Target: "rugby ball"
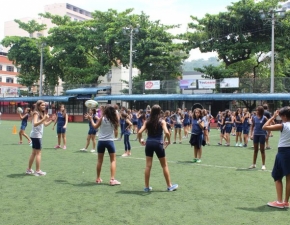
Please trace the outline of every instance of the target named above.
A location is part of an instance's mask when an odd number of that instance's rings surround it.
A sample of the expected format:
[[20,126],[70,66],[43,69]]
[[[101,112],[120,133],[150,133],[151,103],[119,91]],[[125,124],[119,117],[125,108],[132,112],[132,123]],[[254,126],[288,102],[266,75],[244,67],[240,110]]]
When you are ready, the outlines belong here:
[[88,108],[93,109],[98,107],[98,102],[94,100],[88,100],[85,102],[85,106]]
[[20,107],[17,108],[17,113],[23,113],[23,109]]

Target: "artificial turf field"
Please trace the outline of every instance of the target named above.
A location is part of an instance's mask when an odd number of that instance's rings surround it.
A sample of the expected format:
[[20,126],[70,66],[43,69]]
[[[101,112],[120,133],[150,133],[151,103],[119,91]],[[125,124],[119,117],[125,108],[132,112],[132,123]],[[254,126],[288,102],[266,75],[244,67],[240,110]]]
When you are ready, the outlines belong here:
[[[11,132],[14,124],[19,129],[20,121],[1,121],[0,128],[0,224],[33,224],[130,224],[134,225],[143,224],[261,224],[289,224],[289,210],[271,208],[265,205],[269,201],[277,200],[273,181],[271,177],[271,171],[277,149],[278,132],[273,132],[274,136],[270,140],[272,149],[266,151],[266,171],[261,171],[261,156],[258,156],[257,169],[251,170],[246,168],[251,165],[253,152],[249,143],[249,148],[217,146],[219,139],[219,131],[211,129],[211,145],[203,147],[202,163],[198,164],[191,163],[193,156],[193,151],[189,144],[187,139],[183,139],[183,143],[168,146],[166,151],[172,182],[180,184],[178,190],[173,192],[166,192],[166,184],[157,158],[155,158],[151,174],[150,185],[154,190],[149,193],[143,193],[145,160],[143,147],[135,140],[136,135],[131,135],[132,157],[121,157],[124,151],[124,145],[122,141],[116,141],[117,156],[117,169],[116,178],[123,183],[119,186],[109,186],[110,173],[109,168],[109,156],[105,156],[102,173],[103,184],[97,185],[95,181],[96,154],[80,152],[79,149],[84,147],[89,124],[69,123],[67,130],[67,150],[53,148],[57,143],[56,133],[52,130],[52,126],[46,127],[44,132],[41,169],[46,172],[47,176],[39,177],[25,174],[31,149],[28,144],[18,145],[19,137]],[[30,133],[31,125],[29,124],[25,132]],[[235,136],[230,138],[233,146]]]

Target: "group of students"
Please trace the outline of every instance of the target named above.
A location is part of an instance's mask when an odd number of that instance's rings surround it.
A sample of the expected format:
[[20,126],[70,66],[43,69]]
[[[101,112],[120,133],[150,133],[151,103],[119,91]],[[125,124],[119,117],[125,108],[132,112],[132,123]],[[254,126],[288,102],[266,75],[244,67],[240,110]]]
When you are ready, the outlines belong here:
[[[152,190],[152,188],[149,184],[150,175],[154,152],[156,153],[161,165],[167,186],[167,191],[173,191],[178,188],[178,184],[173,184],[171,183],[169,171],[165,155],[165,149],[170,143],[170,136],[165,121],[161,119],[161,107],[155,104],[150,111],[150,115],[138,132],[138,139],[141,145],[145,146],[146,163],[145,174],[145,184],[144,191],[148,192]],[[115,179],[116,167],[116,151],[114,143],[117,136],[121,117],[115,107],[108,105],[102,108],[102,115],[98,118],[95,117],[94,111],[88,113],[84,116],[89,120],[90,128],[99,131],[98,135],[97,154],[98,156],[96,170],[97,173],[96,182],[98,184],[102,183],[101,172],[105,152],[106,148],[110,157],[110,167],[111,175],[109,183],[112,186],[121,184],[122,183]],[[50,117],[46,112],[46,106],[44,101],[38,100],[35,105],[34,110],[30,114],[32,117],[32,130],[30,134],[30,138],[32,147],[32,152],[29,158],[28,167],[25,174],[32,174],[36,176],[43,176],[47,174],[40,169],[43,132],[44,126],[47,126],[54,122],[54,126],[62,121],[61,126],[58,127],[57,132],[61,134],[65,131],[67,124],[67,115],[63,106],[60,107],[60,111],[56,115],[54,114]],[[142,138],[142,133],[147,130],[147,139],[145,142]],[[60,139],[65,135],[60,135],[58,139],[59,141],[57,148],[60,148]],[[36,169],[35,171],[31,168],[35,160],[36,164]],[[163,142],[163,132],[165,135],[167,141]]]
[[[268,203],[269,206],[279,208],[289,208],[290,184],[290,107],[285,107],[276,111],[272,117],[268,118],[267,117],[263,106],[258,106],[255,115],[251,115],[247,112],[243,112],[237,111],[233,120],[230,112],[224,113],[220,125],[221,133],[225,132],[229,133],[226,125],[226,121],[230,123],[234,121],[243,124],[246,119],[251,127],[247,130],[243,126],[242,131],[249,130],[254,144],[253,164],[249,168],[256,168],[256,163],[257,155],[259,147],[262,155],[262,169],[265,169],[265,149],[264,147],[267,136],[266,132],[277,131],[281,132],[278,149],[272,174],[276,186],[277,200]],[[150,114],[144,121],[137,133],[137,138],[141,145],[145,146],[146,163],[145,174],[145,192],[151,191],[152,187],[149,184],[150,175],[154,153],[157,155],[166,181],[168,191],[172,191],[178,188],[178,184],[172,184],[165,155],[165,149],[171,142],[171,137],[166,120],[165,114],[161,109],[159,105],[154,105],[150,110]],[[116,167],[116,151],[114,143],[118,135],[118,129],[121,116],[117,109],[109,104],[102,109],[102,115],[98,118],[94,117],[95,114],[91,113],[84,115],[90,122],[92,129],[99,130],[97,149],[98,156],[96,184],[102,183],[101,172],[105,150],[109,151],[110,159],[110,168],[111,174],[110,181],[110,185],[118,185],[122,183],[115,179]],[[32,118],[32,130],[30,134],[30,139],[32,143],[32,152],[29,159],[28,167],[25,173],[40,176],[46,175],[46,173],[40,170],[41,154],[41,142],[43,135],[43,127],[57,121],[60,117],[64,117],[62,129],[65,129],[66,123],[66,116],[58,114],[54,115],[50,118],[45,111],[45,102],[40,100],[35,105],[35,110],[31,112]],[[205,144],[204,136],[204,132],[206,125],[203,111],[197,108],[192,112],[190,145],[194,146],[194,162],[199,162],[202,153],[201,146]],[[286,179],[285,196],[283,200],[283,185],[282,180],[285,175]],[[142,137],[144,130],[148,133],[146,142]],[[274,121],[279,116],[282,122],[276,125]],[[32,171],[32,165],[35,159],[36,163],[36,170]],[[240,129],[236,129],[236,133],[241,133]],[[133,125],[131,122],[131,119],[126,122]]]

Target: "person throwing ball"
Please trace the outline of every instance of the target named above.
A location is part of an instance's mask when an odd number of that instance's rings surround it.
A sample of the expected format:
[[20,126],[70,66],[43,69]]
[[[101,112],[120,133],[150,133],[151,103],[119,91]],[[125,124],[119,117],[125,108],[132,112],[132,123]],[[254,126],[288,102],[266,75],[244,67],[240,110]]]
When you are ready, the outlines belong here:
[[[145,146],[146,161],[145,176],[145,186],[144,191],[147,192],[151,191],[153,189],[149,185],[150,173],[151,171],[154,152],[155,152],[160,162],[167,185],[167,191],[173,191],[178,188],[178,184],[172,184],[170,178],[168,166],[165,155],[165,149],[170,143],[170,137],[165,120],[161,119],[161,109],[159,105],[155,105],[151,108],[151,112],[148,120],[144,122],[143,126],[141,128],[138,132],[138,139],[141,145]],[[148,133],[147,141],[146,142],[142,139],[142,134],[146,129]],[[165,133],[167,142],[163,142],[163,132]]]

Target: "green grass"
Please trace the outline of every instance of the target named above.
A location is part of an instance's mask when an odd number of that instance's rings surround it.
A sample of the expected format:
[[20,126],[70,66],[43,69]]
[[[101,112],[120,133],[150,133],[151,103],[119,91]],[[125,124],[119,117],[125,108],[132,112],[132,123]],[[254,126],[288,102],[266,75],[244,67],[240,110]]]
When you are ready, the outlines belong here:
[[[288,224],[289,216],[289,211],[267,207],[266,202],[276,200],[274,185],[271,175],[279,133],[275,132],[271,142],[272,150],[266,151],[266,163],[267,171],[261,171],[261,158],[259,154],[257,164],[259,168],[252,170],[245,169],[251,164],[253,152],[251,148],[227,147],[214,145],[219,141],[219,132],[213,129],[211,133],[211,145],[203,148],[202,164],[189,163],[192,159],[193,151],[188,143],[188,139],[184,139],[182,144],[170,145],[166,150],[172,182],[179,184],[179,189],[174,192],[166,192],[166,186],[160,166],[155,156],[150,183],[153,188],[151,193],[143,193],[144,181],[143,173],[145,165],[144,148],[135,141],[131,141],[132,147],[132,156],[127,158],[120,157],[123,152],[123,142],[116,141],[117,155],[117,171],[116,178],[121,181],[123,185],[111,187],[108,183],[110,177],[109,166],[109,158],[106,154],[102,172],[103,185],[95,185],[95,174],[96,154],[79,152],[84,146],[88,128],[88,124],[78,124],[70,123],[67,132],[67,150],[56,150],[52,148],[56,143],[56,135],[51,126],[44,129],[42,161],[41,169],[48,174],[43,177],[24,175],[31,149],[27,144],[18,145],[18,135],[12,135],[13,124],[19,129],[19,122],[3,121],[0,127],[1,146],[0,155],[0,224],[103,224],[213,224]],[[234,144],[234,137],[231,137],[231,143]],[[131,135],[131,140],[135,139],[135,135]],[[31,129],[29,124],[27,134]]]

